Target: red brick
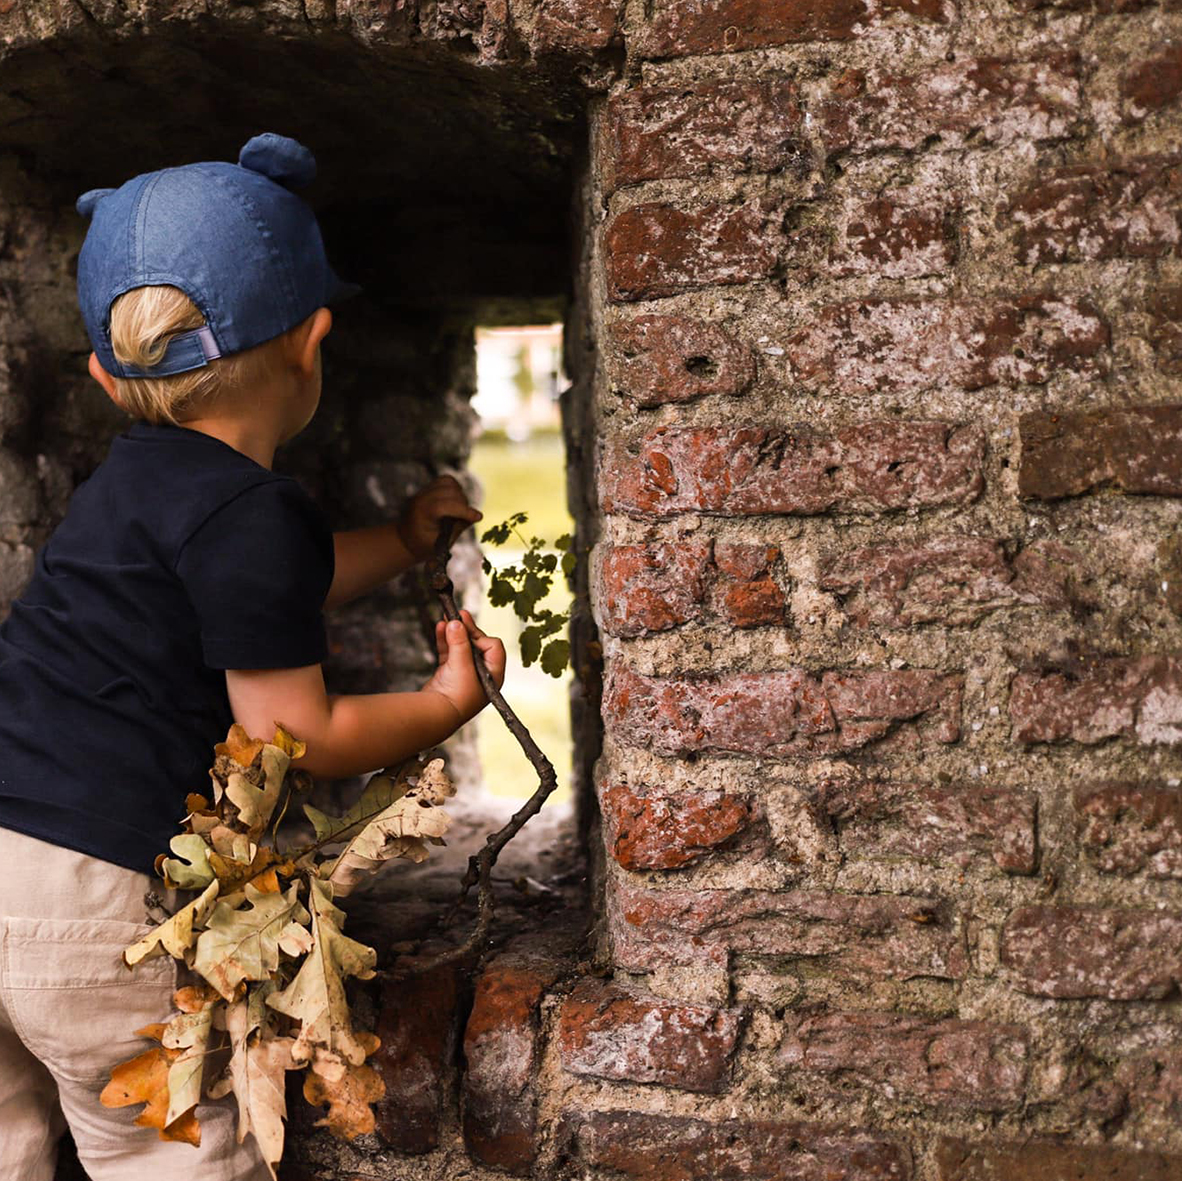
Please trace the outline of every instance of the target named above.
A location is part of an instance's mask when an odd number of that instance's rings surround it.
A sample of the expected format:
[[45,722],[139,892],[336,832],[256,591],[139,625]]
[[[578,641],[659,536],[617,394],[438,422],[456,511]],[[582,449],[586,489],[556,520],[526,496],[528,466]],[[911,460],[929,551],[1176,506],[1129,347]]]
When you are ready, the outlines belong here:
[[609,329],[612,348],[607,354],[613,388],[645,408],[671,402],[682,402],[712,394],[735,396],[744,393],[755,380],[756,366],[752,349],[716,325],[673,315],[644,315],[616,320]]
[[560,1009],[557,1034],[563,1068],[572,1073],[616,1080],[667,1085],[693,1091],[721,1091],[729,1084],[730,1061],[736,1046],[741,1024],[741,1010],[719,1008],[663,999],[592,977],[578,983]]
[[462,1088],[462,1121],[464,1140],[468,1152],[486,1165],[505,1169],[516,1175],[528,1175],[536,1152],[537,1117],[534,1078],[540,1044],[539,1007],[544,991],[556,980],[561,970],[559,963],[502,953],[480,975],[462,1043],[466,1066]]
[[1156,353],[1158,371],[1169,376],[1182,376],[1182,286],[1155,285],[1146,305],[1150,318],[1148,338]]
[[640,440],[638,454],[632,453],[626,440],[617,439],[607,445],[600,469],[600,501],[604,511],[663,517],[690,511],[731,516],[773,514],[813,515],[830,511],[881,511],[916,506],[971,503],[981,493],[984,438],[979,427],[934,421],[866,421],[827,435],[802,424],[775,428],[756,426],[655,429]]
[[937,1181],[1014,1181],[1035,1177],[1040,1181],[1176,1181],[1182,1174],[1182,1157],[1168,1157],[1155,1152],[1141,1152],[1094,1144],[1072,1145],[1054,1141],[1029,1141],[1018,1144],[971,1144],[961,1140],[939,1138],[936,1151]]
[[795,0],[657,0],[657,5],[640,39],[641,53],[650,58],[673,57],[699,53],[718,53],[805,41],[849,39],[855,35],[856,27],[867,22],[870,11],[864,0],[833,0],[825,5],[808,4]]
[[604,162],[606,191],[641,181],[671,177],[689,177],[728,171],[773,171],[800,159],[805,148],[802,142],[803,115],[795,82],[774,78],[766,81],[723,81],[676,88],[638,87],[621,93],[608,102]]
[[1047,499],[1078,495],[1101,485],[1113,485],[1125,492],[1182,496],[1182,405],[1158,405],[1053,414],[1042,411],[1023,415],[1019,421],[1022,450],[1019,483],[1020,496]]
[[953,221],[954,207],[942,199],[910,197],[899,190],[880,194],[861,194],[844,209],[837,221],[839,235],[829,251],[826,272],[833,278],[872,274],[875,278],[913,278],[947,272],[956,260],[957,250]]
[[1033,548],[1010,560],[1000,541],[977,537],[940,536],[911,545],[880,544],[842,552],[822,562],[817,586],[842,596],[841,606],[848,619],[858,626],[908,627],[925,623],[962,624],[974,622],[995,609],[1026,603],[1062,608],[1071,604],[1071,553],[1060,546]]
[[1116,1067],[1114,1083],[1123,1091],[1130,1112],[1135,1117],[1148,1117],[1171,1121],[1175,1125],[1182,1117],[1182,1048],[1182,1037],[1177,1030],[1171,1031],[1173,1045],[1159,1047],[1127,1058]]
[[478,51],[478,62],[482,64],[503,61],[516,55],[518,40],[512,22],[508,0],[436,0],[433,11],[433,19],[423,21],[425,36],[446,40],[468,37]]
[[431,1151],[439,1145],[443,1097],[451,1085],[453,1055],[458,1030],[462,967],[449,965],[384,984],[377,1033],[382,1045],[370,1061],[385,1083],[385,1096],[375,1104],[377,1130],[383,1141],[401,1151],[415,1153]]
[[1182,878],[1182,789],[1133,783],[1077,785],[1074,795],[1074,804],[1080,831],[1081,843],[1101,872],[1128,875],[1143,871],[1155,878]]
[[864,153],[884,149],[916,149],[932,136],[939,136],[946,146],[962,146],[973,136],[972,145],[1060,139],[1071,134],[1081,108],[1078,58],[1074,53],[1050,52],[1034,62],[984,57],[945,64],[913,75],[848,70],[832,79],[828,96],[821,100],[815,117],[822,144],[830,154],[846,151]]
[[997,383],[1041,384],[1063,369],[1090,375],[1107,372],[1110,328],[1089,301],[1031,295],[1003,300],[857,299],[826,305],[785,343],[794,382],[807,389],[828,386],[843,396],[863,392],[954,386],[970,391]]
[[718,790],[665,794],[652,789],[637,790],[624,783],[613,783],[601,789],[600,800],[605,829],[605,840],[610,855],[625,869],[633,870],[678,868],[695,861],[749,827],[754,812],[750,796],[729,794]]
[[911,746],[925,742],[952,743],[959,738],[963,678],[930,670],[827,671],[818,678],[801,669],[762,673],[736,673],[686,678],[653,678],[641,676],[620,662],[613,664],[605,685],[604,719],[615,740],[670,756],[709,751],[795,757],[856,750],[891,737],[897,746]]
[[836,829],[839,847],[846,858],[909,859],[938,863],[950,862],[963,869],[984,858],[1007,873],[1028,874],[1034,872],[1037,858],[1035,794],[1009,789],[910,785],[879,781],[823,780],[816,790],[819,805]]
[[827,891],[655,890],[619,885],[609,896],[608,924],[617,965],[642,972],[661,965],[709,963],[726,966],[731,952],[813,962],[820,968],[835,973],[905,980],[920,977],[963,979],[968,967],[963,934],[939,902],[925,898],[886,895],[860,896]]
[[600,569],[600,601],[603,629],[614,635],[634,636],[716,617],[737,628],[786,622],[788,602],[772,571],[780,557],[777,547],[754,544],[680,542],[609,547]]
[[605,630],[614,635],[631,636],[663,630],[702,618],[712,568],[712,547],[708,541],[648,545],[612,546],[600,566],[600,604]]
[[1158,0],[1011,0],[1015,7],[1023,12],[1051,9],[1074,11],[1091,10],[1104,14],[1139,11],[1155,4]]
[[1178,204],[1182,189],[1182,158],[1160,154],[1100,165],[1077,165],[1045,172],[998,216],[1002,224],[1017,224],[1016,247],[1018,261],[1026,265],[1120,258],[1159,257],[1178,253],[1180,237]]
[[568,1113],[567,1126],[571,1128],[572,1150],[585,1168],[606,1170],[639,1181],[832,1181],[911,1181],[910,1152],[902,1145],[878,1133],[808,1123],[739,1119],[711,1122],[683,1117],[624,1111]]
[[1001,940],[1001,962],[1009,969],[1019,990],[1032,994],[1060,998],[1104,997],[1113,1000],[1159,999],[1170,995],[1182,981],[1182,913],[1145,910],[1112,910],[1089,907],[1031,906],[1014,911],[1005,923]]
[[1125,122],[1139,122],[1151,113],[1172,104],[1182,93],[1182,45],[1171,45],[1162,52],[1139,62],[1124,73],[1120,88]]
[[602,51],[620,40],[620,22],[624,0],[541,0],[535,19],[532,44],[537,53],[569,52],[584,53]]
[[[1003,1111],[1015,1108],[1024,1102],[1030,1043],[1025,1029],[1020,1026],[875,1012],[840,1012],[786,1020],[786,1031],[777,1054],[777,1063],[795,1078],[801,1072],[829,1076],[839,1088],[850,1082],[884,1092],[890,1098],[917,1099],[940,1107]],[[810,1079],[797,1079],[814,1094]]]
[[1072,741],[1091,744],[1118,737],[1134,740],[1144,745],[1182,743],[1182,658],[1175,656],[1148,656],[1138,659],[1104,658],[1085,660],[1066,672],[1020,673],[1011,682],[1010,712],[1013,740],[1022,743]]
[[701,287],[747,283],[771,276],[783,247],[782,211],[775,198],[760,198],[744,204],[706,204],[687,210],[653,201],[626,209],[611,220],[604,233],[604,253],[610,298],[615,301],[651,299]]

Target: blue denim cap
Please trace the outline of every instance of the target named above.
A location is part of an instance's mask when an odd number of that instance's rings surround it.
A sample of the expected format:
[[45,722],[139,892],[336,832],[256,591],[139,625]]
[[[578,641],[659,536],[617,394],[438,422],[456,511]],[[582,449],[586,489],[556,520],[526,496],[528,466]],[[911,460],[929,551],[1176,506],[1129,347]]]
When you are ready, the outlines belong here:
[[[78,213],[92,219],[78,259],[77,285],[80,308],[92,346],[105,371],[118,377],[158,377],[185,372],[270,340],[303,321],[318,308],[360,293],[361,286],[341,280],[329,266],[315,213],[293,190],[311,182],[317,173],[313,152],[296,140],[270,132],[252,137],[240,151],[238,162],[206,161],[140,174],[119,187],[88,190],[75,201]],[[171,336],[163,359],[149,370],[117,361],[110,339],[109,305],[122,293],[144,285],[172,285],[186,293],[205,317],[206,326]]]

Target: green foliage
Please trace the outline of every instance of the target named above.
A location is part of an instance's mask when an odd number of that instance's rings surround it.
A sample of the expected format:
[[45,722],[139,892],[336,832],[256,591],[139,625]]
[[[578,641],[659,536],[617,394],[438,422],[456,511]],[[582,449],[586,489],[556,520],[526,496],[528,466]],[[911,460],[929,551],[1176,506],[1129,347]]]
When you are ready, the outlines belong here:
[[517,564],[497,568],[485,557],[481,566],[489,578],[489,600],[494,607],[512,606],[515,613],[525,624],[520,635],[520,647],[523,665],[527,667],[538,661],[545,673],[560,678],[570,662],[570,644],[565,638],[555,638],[569,625],[570,611],[555,612],[539,606],[551,591],[556,573],[560,570],[568,578],[575,568],[576,556],[573,537],[567,533],[558,538],[550,550],[544,540],[535,536],[527,540],[517,529],[528,521],[528,513],[518,511],[498,525],[491,526],[481,536],[481,543],[502,546],[512,537],[516,538],[526,550]]

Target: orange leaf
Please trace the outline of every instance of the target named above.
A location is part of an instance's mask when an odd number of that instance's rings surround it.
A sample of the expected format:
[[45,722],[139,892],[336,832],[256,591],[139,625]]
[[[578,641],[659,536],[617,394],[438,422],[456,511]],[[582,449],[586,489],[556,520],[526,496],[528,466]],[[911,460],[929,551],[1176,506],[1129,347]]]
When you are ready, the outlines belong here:
[[[169,1103],[168,1080],[169,1066],[179,1053],[158,1046],[112,1068],[110,1081],[100,1094],[100,1103],[112,1109],[143,1103],[147,1105],[134,1121],[137,1126],[157,1128],[160,1139],[185,1142],[197,1147],[200,1142],[200,1128],[193,1107],[165,1127],[165,1121]],[[162,1024],[154,1024],[136,1032],[141,1036],[159,1038],[166,1027]]]
[[317,1121],[314,1126],[325,1126],[336,1138],[352,1140],[360,1134],[374,1131],[376,1118],[370,1104],[384,1096],[386,1090],[382,1079],[370,1066],[349,1066],[339,1081],[332,1081],[313,1071],[306,1074],[303,1092],[306,1100],[316,1106],[328,1105],[328,1115]]
[[240,766],[249,767],[265,744],[264,740],[251,738],[245,729],[238,723],[234,723],[229,730],[226,741],[215,745],[215,755],[227,755],[236,761]]
[[[220,996],[214,988],[204,984],[185,986],[174,993],[174,1002],[182,1013],[193,1014],[201,1012],[205,1008],[219,1000]],[[163,1033],[164,1026],[155,1026],[148,1028],[158,1029]],[[158,1036],[154,1034],[147,1036]]]

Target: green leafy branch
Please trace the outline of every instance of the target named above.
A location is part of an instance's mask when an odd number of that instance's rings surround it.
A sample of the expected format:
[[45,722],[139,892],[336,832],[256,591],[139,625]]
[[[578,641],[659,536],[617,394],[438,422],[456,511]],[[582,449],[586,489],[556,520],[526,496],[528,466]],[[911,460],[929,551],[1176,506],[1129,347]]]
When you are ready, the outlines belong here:
[[527,540],[517,528],[528,521],[528,513],[518,511],[502,522],[487,529],[481,536],[481,543],[504,547],[513,536],[519,540],[524,552],[518,564],[496,567],[486,558],[482,558],[482,570],[490,577],[489,602],[496,607],[511,605],[519,619],[525,623],[519,641],[523,665],[528,667],[537,660],[545,672],[559,678],[570,664],[570,643],[561,634],[570,622],[570,609],[558,612],[539,606],[549,594],[558,571],[568,578],[575,568],[577,559],[572,535],[568,533],[557,538],[552,550],[542,538],[534,536]]

